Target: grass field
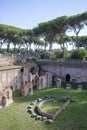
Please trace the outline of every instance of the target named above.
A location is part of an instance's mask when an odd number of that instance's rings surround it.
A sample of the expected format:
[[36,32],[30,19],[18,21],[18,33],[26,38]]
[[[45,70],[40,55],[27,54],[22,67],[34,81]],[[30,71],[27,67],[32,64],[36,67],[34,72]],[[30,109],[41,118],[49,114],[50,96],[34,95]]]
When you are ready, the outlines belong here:
[[58,101],[58,99],[54,99],[54,100],[44,103],[44,104],[41,109],[43,110],[41,111],[48,113],[49,114],[53,114],[51,115],[55,114],[56,110],[57,112],[58,110],[63,104],[63,103]]
[[[23,98],[20,94],[20,91],[16,91],[14,94],[14,104],[13,102],[10,106],[3,108],[0,109],[0,130],[87,130],[87,89],[84,89],[80,91],[76,90],[73,86],[73,89],[68,90],[62,87],[62,88],[49,87],[42,90],[35,90],[33,95],[28,95],[24,97]],[[44,95],[48,95],[49,96],[53,95],[57,96],[58,99],[62,97],[63,96],[67,96],[73,98],[75,98],[79,101],[72,103],[70,103],[55,119],[53,124],[48,124],[44,121],[38,121],[33,118],[30,117],[32,116],[28,113],[27,112],[27,108],[32,101],[38,98],[38,97],[43,98]],[[50,104],[52,109],[53,106],[54,109],[54,106],[57,107],[57,103],[54,102],[52,106],[52,103]],[[49,105],[46,106],[47,107],[46,109],[48,109]],[[44,108],[45,109],[45,105]]]

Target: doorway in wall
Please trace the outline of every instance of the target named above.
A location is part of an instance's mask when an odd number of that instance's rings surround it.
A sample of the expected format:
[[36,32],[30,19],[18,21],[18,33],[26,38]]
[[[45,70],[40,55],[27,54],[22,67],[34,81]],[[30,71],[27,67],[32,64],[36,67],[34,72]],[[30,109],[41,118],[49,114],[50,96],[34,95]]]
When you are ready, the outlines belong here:
[[66,82],[70,82],[70,75],[68,74],[66,74],[65,79],[66,77]]
[[52,86],[56,86],[55,75],[53,75],[52,78]]

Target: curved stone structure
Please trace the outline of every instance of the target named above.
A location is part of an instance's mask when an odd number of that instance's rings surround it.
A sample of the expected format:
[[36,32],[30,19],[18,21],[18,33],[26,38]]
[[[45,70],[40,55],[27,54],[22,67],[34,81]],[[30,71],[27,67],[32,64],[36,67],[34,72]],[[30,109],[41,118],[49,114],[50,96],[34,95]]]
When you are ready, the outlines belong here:
[[56,111],[54,115],[49,114],[42,111],[41,106],[45,103],[50,101],[54,99],[50,99],[48,100],[44,100],[40,102],[38,106],[36,106],[38,113],[43,117],[48,117],[46,118],[54,120],[57,115],[63,110],[64,110],[66,106],[70,103],[70,99],[67,99],[62,106],[63,107],[61,107]]
[[47,113],[42,111],[41,106],[45,103],[52,100],[52,99],[48,100],[44,100],[40,102],[38,106],[36,106],[36,108],[39,114],[43,117],[47,117],[49,119],[53,119],[53,115]]

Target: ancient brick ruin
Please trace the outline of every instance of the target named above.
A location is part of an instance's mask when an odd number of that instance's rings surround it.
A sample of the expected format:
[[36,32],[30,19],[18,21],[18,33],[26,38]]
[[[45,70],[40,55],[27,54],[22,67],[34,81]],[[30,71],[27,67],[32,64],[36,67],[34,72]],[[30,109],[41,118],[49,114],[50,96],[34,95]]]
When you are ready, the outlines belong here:
[[66,60],[68,61],[40,61],[39,60],[38,65],[42,65],[41,66],[44,71],[48,71],[48,72],[52,73],[53,76],[57,76],[57,77],[62,79],[62,81],[67,82],[73,82],[80,83],[84,82],[87,83],[87,62],[85,61],[72,60],[70,61]]
[[0,107],[4,106],[2,107],[7,106],[9,105],[9,104],[13,102],[12,91],[12,89],[10,88],[6,88],[1,90],[0,88]]
[[[29,61],[28,55],[27,57],[23,58],[22,56],[21,58],[15,57],[1,57],[0,60],[0,107],[2,106],[6,106],[12,102],[13,101],[12,94],[13,96],[13,91],[20,89],[21,90],[21,94],[24,96],[28,94],[33,94],[33,89],[43,89],[44,87],[52,85],[53,79],[54,77],[55,84],[57,87],[61,87],[61,81],[68,82],[86,82],[87,84],[87,63],[85,62],[75,62],[69,61],[71,62],[63,61],[57,61],[59,62],[51,61],[40,61],[37,63],[31,62],[31,64],[25,65],[26,61],[30,62]],[[15,66],[10,66],[10,64],[15,62],[19,62],[19,60],[22,64],[22,67],[21,65]]]
[[20,89],[21,89],[21,94],[24,96],[28,94],[33,94],[33,91],[34,85],[36,89],[41,89],[47,86],[50,86],[52,83],[52,74],[48,72],[44,72],[41,70],[39,68],[36,64],[32,64],[29,66],[30,65],[26,66],[27,65],[23,66],[15,66],[9,67],[9,66],[5,68],[6,67],[1,67],[0,70],[0,107],[5,106],[6,106],[12,102],[13,100],[12,95],[13,91]]

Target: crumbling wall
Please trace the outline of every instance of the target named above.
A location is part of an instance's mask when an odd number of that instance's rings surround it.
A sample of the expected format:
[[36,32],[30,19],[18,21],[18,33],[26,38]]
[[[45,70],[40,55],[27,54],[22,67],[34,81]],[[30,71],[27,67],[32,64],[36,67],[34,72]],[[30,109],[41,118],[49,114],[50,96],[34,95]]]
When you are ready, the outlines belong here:
[[62,81],[66,81],[66,75],[70,75],[70,82],[75,82],[73,81],[78,82],[86,82],[87,84],[87,62],[77,61],[57,61],[59,62],[55,61],[41,61],[37,63],[40,65],[42,66],[40,67],[44,70],[42,71],[46,71],[52,73],[52,75],[57,75],[60,79],[61,77]]
[[21,85],[21,72],[20,71],[21,67],[14,67],[16,68],[12,68],[2,69],[0,71],[0,88],[4,88],[8,87],[13,89],[14,92],[15,90],[20,89]]

